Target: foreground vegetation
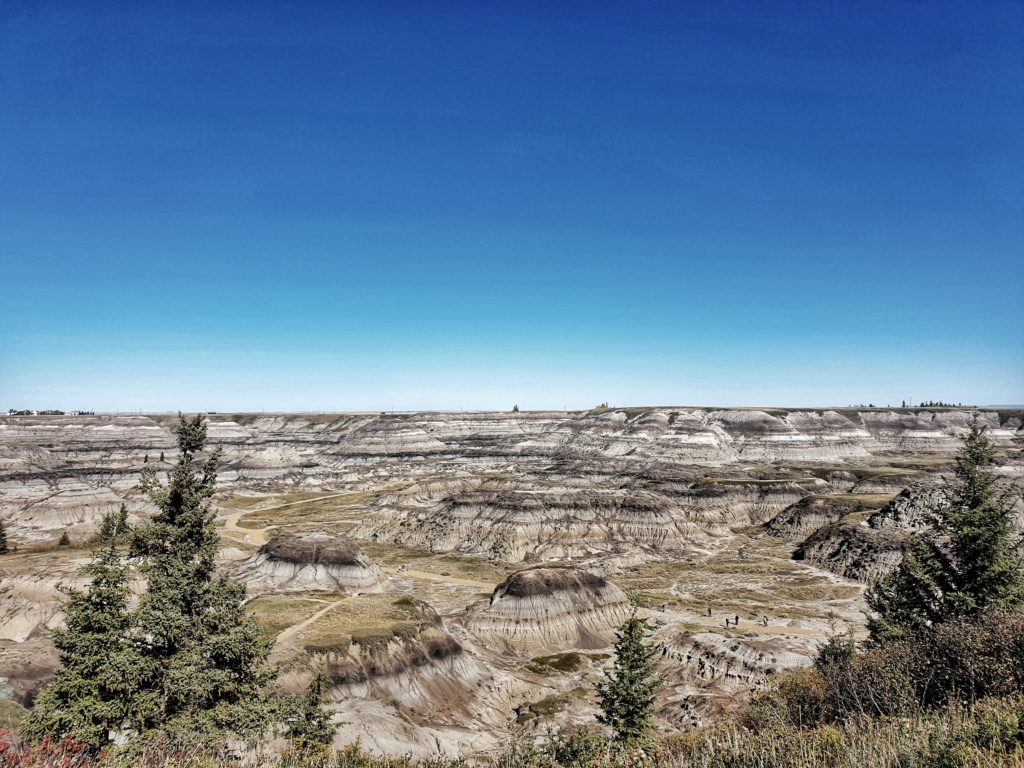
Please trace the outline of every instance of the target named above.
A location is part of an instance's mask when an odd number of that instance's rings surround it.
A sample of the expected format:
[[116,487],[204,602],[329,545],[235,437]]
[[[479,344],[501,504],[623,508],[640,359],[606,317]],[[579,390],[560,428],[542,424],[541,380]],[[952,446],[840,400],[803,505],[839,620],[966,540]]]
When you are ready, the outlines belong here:
[[[782,725],[759,730],[736,722],[660,738],[644,748],[620,748],[589,730],[568,739],[555,738],[541,747],[516,742],[498,756],[472,762],[461,759],[436,758],[418,761],[405,757],[377,757],[352,744],[331,757],[315,750],[263,757],[249,764],[277,768],[467,768],[478,765],[493,768],[725,768],[985,768],[1000,766],[1024,767],[1024,698],[983,700],[970,707],[952,707],[942,712],[908,718],[858,718],[843,724],[800,729]],[[0,768],[211,768],[234,768],[244,763],[224,758],[214,758],[198,749],[173,750],[150,746],[129,763],[114,756],[94,755],[72,742],[44,742],[33,747],[16,743],[10,734],[0,737]]]

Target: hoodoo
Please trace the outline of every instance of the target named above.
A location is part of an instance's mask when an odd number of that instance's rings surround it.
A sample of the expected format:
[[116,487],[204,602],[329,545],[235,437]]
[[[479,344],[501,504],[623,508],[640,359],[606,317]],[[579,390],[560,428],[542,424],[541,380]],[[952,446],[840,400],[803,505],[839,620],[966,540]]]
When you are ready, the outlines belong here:
[[621,589],[597,575],[574,568],[539,567],[516,572],[496,587],[488,605],[467,618],[467,625],[477,636],[503,640],[516,649],[534,649],[599,648],[609,645],[614,631],[629,614],[629,601]]
[[314,532],[280,534],[261,547],[257,553],[243,564],[240,571],[246,582],[256,591],[322,591],[360,593],[380,591],[383,581],[380,570],[353,541],[343,536],[318,531]]

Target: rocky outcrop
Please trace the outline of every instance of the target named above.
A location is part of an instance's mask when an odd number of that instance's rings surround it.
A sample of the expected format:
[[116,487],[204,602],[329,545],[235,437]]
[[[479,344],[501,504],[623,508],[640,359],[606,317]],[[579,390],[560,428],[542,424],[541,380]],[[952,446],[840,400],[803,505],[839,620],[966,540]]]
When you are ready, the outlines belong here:
[[325,697],[332,702],[376,701],[388,706],[418,732],[421,727],[463,729],[483,726],[501,726],[517,697],[516,690],[526,688],[506,674],[488,667],[468,652],[459,641],[448,632],[435,610],[423,601],[406,597],[395,601],[393,606],[402,616],[401,620],[350,628],[338,633],[327,627],[310,627],[274,650],[280,666],[279,684],[285,692],[300,693],[315,673],[323,674],[330,683]]
[[798,545],[793,557],[797,560],[805,560],[847,578],[867,583],[871,583],[897,566],[902,558],[902,546],[907,532],[870,528],[866,521],[856,522],[842,521],[818,530]]
[[928,525],[927,516],[948,506],[947,496],[941,487],[926,487],[905,488],[884,507],[868,518],[867,523],[873,529],[891,529],[911,532],[926,529]]
[[819,529],[838,522],[848,515],[869,510],[874,510],[886,502],[886,496],[838,494],[825,496],[808,496],[788,507],[769,521],[766,526],[766,532],[772,535],[791,540],[802,540]]
[[947,502],[942,489],[934,486],[923,486],[904,490],[879,510],[869,515],[854,515],[822,527],[815,531],[799,544],[793,558],[809,561],[850,579],[871,583],[897,566],[901,560],[903,543],[910,533],[928,528],[926,515],[943,507]]
[[655,645],[659,656],[659,672],[668,683],[661,692],[661,715],[679,727],[692,727],[708,723],[738,708],[751,691],[763,687],[775,675],[811,664],[815,654],[814,641],[793,643],[774,639],[731,637],[708,631],[676,633]]
[[509,489],[478,489],[442,499],[427,515],[413,508],[382,516],[356,530],[358,536],[386,540],[436,551],[483,555],[505,562],[583,558],[599,553],[610,554],[627,550],[648,552],[685,552],[708,540],[705,532],[665,498],[651,492],[626,490],[534,489],[522,486]]
[[321,531],[301,533],[285,533],[277,535],[259,549],[257,553],[239,566],[237,570],[238,577],[246,583],[252,592],[269,591],[318,591],[360,593],[380,591],[384,579],[379,569],[352,540],[346,537]]
[[534,649],[602,648],[608,645],[615,630],[627,617],[630,609],[627,597],[617,586],[596,575],[574,568],[534,568],[516,572],[496,588],[487,606],[472,613],[465,621],[466,627],[487,643],[498,641],[518,650]]

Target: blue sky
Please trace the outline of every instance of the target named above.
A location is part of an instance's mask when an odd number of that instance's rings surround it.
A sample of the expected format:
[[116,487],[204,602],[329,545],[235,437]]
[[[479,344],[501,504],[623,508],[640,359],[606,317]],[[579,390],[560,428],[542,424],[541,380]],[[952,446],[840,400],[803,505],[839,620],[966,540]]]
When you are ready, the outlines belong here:
[[589,407],[596,404],[826,405],[930,398],[983,403],[1024,402],[1024,7],[1017,3],[508,3],[62,2],[3,0],[0,17],[0,408],[319,410]]

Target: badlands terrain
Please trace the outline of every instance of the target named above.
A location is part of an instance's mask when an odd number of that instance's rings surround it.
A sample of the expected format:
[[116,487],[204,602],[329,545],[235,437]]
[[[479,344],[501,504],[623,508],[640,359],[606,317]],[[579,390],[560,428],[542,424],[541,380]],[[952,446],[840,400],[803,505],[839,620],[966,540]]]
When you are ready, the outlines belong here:
[[[248,606],[276,644],[273,657],[284,689],[300,691],[318,670],[332,680],[330,696],[343,724],[337,738],[388,752],[486,751],[510,736],[590,720],[595,710],[592,687],[607,659],[614,630],[636,602],[652,620],[664,678],[660,715],[676,728],[715,719],[780,672],[807,664],[829,632],[863,629],[863,588],[899,561],[902,539],[922,524],[921,511],[934,504],[972,412],[954,409],[782,409],[604,408],[586,412],[356,414],[211,414],[209,443],[223,452],[215,510],[222,529],[221,566],[248,586]],[[152,512],[138,485],[142,468],[168,469],[174,461],[173,415],[0,417],[0,510],[12,552],[0,557],[0,696],[5,714],[30,705],[57,663],[48,632],[61,621],[59,586],[75,584],[101,517],[124,504],[135,521]],[[1008,481],[1024,475],[1024,411],[982,411]],[[66,531],[72,545],[56,545]]]

